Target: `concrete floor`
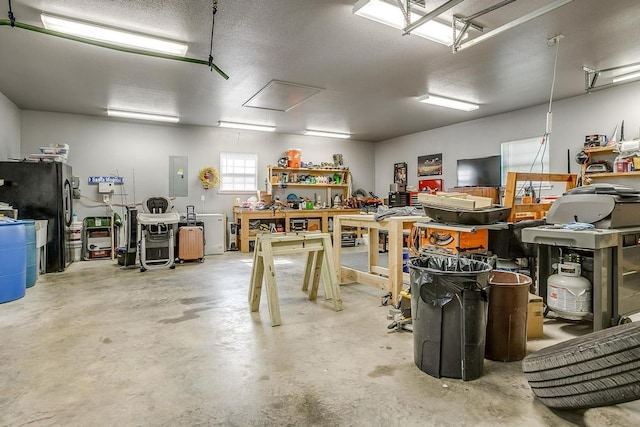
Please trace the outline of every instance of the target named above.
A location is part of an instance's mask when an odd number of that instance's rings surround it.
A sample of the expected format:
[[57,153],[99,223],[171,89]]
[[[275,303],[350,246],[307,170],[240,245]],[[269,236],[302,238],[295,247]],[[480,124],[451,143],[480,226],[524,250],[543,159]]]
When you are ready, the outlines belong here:
[[[413,362],[413,339],[410,332],[388,332],[387,307],[380,307],[381,291],[361,285],[342,286],[344,310],[336,313],[323,298],[310,303],[300,289],[301,258],[277,258],[282,325],[271,328],[265,295],[259,313],[249,313],[247,297],[252,255],[231,252],[207,258],[203,264],[181,264],[174,270],[147,271],[123,270],[110,261],[76,262],[64,273],[43,275],[23,299],[0,305],[0,426],[17,426],[383,426],[640,426],[640,402],[576,412],[551,411],[534,398],[521,372],[521,362],[502,363],[485,360],[483,377],[473,381],[434,378],[420,371]],[[547,320],[544,339],[529,342],[531,352],[568,336],[583,334],[590,327]]]

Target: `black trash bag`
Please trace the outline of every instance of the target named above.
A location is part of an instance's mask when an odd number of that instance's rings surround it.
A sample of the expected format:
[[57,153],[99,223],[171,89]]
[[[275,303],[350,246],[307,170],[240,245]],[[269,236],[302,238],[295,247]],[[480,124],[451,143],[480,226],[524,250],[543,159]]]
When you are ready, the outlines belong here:
[[453,300],[455,296],[465,290],[480,291],[486,301],[486,289],[488,285],[488,273],[492,268],[489,264],[479,261],[466,258],[460,258],[437,256],[423,256],[409,261],[411,283],[420,284],[420,297],[423,301],[436,307],[441,307]]

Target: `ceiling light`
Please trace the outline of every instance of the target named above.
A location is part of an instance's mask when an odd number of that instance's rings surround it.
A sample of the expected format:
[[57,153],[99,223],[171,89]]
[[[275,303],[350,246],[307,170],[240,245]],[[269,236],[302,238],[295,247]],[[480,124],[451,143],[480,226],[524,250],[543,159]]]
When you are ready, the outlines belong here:
[[276,130],[276,126],[270,126],[250,124],[231,122],[219,121],[218,123],[219,127],[240,129],[249,130],[272,132]]
[[621,83],[625,83],[640,78],[640,62],[623,65],[597,70],[584,66],[582,67],[585,74],[585,90],[589,92],[610,87]]
[[107,115],[111,117],[115,117],[135,119],[142,120],[159,121],[166,122],[175,123],[179,122],[179,117],[175,116],[171,116],[145,113],[121,110],[107,109]]
[[538,17],[554,10],[573,1],[574,0],[556,0],[542,7],[505,24],[479,36],[464,43],[454,46],[454,51],[459,51],[469,47],[500,34],[505,31],[532,20]]
[[[397,5],[393,5],[382,0],[360,0],[353,6],[353,13],[371,20],[387,25],[397,29],[404,29],[406,22],[402,11]],[[410,31],[412,34],[418,36],[449,46],[453,44],[452,26],[431,20]],[[423,17],[412,9],[410,16],[412,23]],[[469,36],[465,34],[465,38]]]
[[46,29],[66,34],[116,45],[179,56],[185,56],[188,48],[187,44],[183,43],[125,31],[97,24],[73,20],[43,13],[41,19]]
[[336,138],[347,139],[351,137],[351,135],[346,133],[328,132],[325,131],[311,130],[308,129],[304,131],[304,134],[310,136],[329,137]]
[[636,71],[636,72],[629,73],[621,75],[618,76],[613,78],[613,83],[617,83],[633,79],[640,77],[640,71]]
[[418,98],[419,101],[425,103],[444,107],[466,111],[472,111],[478,109],[480,105],[467,102],[451,99],[432,95],[428,94],[424,94]]

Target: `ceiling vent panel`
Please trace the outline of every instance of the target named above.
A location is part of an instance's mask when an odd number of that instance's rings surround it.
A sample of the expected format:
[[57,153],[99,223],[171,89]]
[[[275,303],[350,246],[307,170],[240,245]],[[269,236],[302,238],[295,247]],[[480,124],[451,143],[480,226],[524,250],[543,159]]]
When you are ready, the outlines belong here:
[[325,89],[282,81],[272,80],[264,87],[242,105],[248,107],[286,112],[290,110],[308,99],[312,96],[324,90]]

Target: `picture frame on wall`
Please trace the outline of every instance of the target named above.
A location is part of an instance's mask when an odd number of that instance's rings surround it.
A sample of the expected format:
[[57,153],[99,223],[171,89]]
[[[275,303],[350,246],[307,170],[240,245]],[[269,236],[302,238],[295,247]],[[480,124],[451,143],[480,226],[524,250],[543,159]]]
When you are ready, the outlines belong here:
[[425,176],[442,175],[442,153],[437,154],[418,156],[418,165],[417,170],[418,176]]
[[395,163],[394,166],[394,183],[402,184],[406,185],[407,181],[407,165],[406,161],[401,163]]

